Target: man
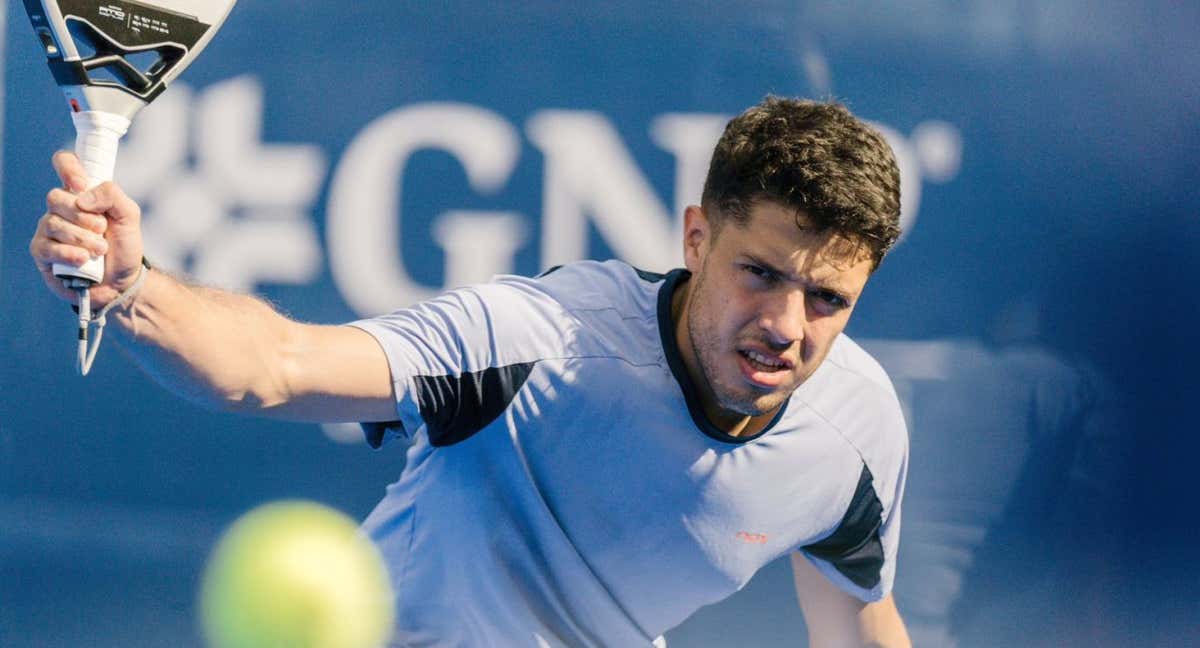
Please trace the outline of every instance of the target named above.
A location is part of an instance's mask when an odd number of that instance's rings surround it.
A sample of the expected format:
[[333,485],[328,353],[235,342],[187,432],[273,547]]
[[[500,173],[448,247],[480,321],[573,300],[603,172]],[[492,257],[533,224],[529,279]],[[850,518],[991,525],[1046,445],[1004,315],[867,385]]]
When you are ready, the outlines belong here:
[[908,442],[895,392],[881,368],[842,332],[869,276],[898,236],[899,183],[897,166],[884,140],[839,105],[770,98],[731,121],[715,150],[700,206],[686,208],[683,243],[687,268],[656,276],[617,262],[581,262],[549,271],[538,278],[502,277],[378,318],[337,327],[290,322],[257,299],[189,285],[157,271],[143,271],[138,207],[111,183],[76,196],[86,182],[77,159],[61,152],[54,162],[67,190],[53,189],[30,250],[50,289],[71,300],[49,269],[53,262],[79,264],[90,254],[106,254],[108,276],[92,293],[98,309],[130,289],[138,292],[111,314],[121,342],[144,369],[174,392],[207,406],[299,421],[361,421],[372,446],[398,436],[410,442],[404,471],[363,525],[387,558],[397,593],[397,642],[401,645],[625,646],[661,644],[661,635],[698,608],[730,595],[772,559],[791,552],[798,595],[813,646],[909,645],[891,597]]

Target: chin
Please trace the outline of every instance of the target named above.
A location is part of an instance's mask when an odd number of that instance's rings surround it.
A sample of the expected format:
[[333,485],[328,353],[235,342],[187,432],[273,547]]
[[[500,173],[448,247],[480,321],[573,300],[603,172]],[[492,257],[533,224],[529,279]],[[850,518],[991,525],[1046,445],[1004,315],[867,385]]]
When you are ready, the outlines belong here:
[[744,416],[759,416],[770,413],[779,407],[788,397],[790,390],[783,392],[773,392],[766,394],[732,394],[727,391],[719,400],[722,409],[734,412]]

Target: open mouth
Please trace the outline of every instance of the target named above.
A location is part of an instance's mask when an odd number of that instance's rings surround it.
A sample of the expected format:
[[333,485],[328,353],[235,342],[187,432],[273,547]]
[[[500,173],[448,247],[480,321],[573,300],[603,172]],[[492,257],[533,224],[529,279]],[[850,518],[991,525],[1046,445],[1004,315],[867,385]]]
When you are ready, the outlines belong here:
[[738,352],[750,367],[757,371],[771,373],[786,370],[790,366],[787,362],[777,358],[773,358],[752,350],[738,350]]

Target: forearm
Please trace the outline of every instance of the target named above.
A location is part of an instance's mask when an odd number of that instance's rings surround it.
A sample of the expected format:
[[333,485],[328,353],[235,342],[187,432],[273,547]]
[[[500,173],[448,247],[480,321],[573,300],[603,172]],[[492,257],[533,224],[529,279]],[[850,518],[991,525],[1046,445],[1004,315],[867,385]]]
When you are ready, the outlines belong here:
[[867,605],[834,586],[800,551],[791,555],[794,579],[799,603],[805,618],[810,646],[816,648],[911,648],[911,642],[892,595]]
[[[257,298],[189,285],[156,269],[142,276],[143,249],[140,208],[116,184],[104,183],[88,190],[87,171],[73,154],[62,152],[55,154],[54,166],[64,187],[48,191],[47,208],[30,243],[30,254],[48,289],[66,301],[76,297],[54,274],[56,264],[80,266],[94,256],[105,255],[105,279],[88,289],[92,310],[119,303],[107,316],[109,333],[147,373],[173,392],[206,406],[300,420],[315,420],[327,416],[352,417],[334,420],[388,420],[395,417],[387,362],[377,343],[368,334],[343,327],[320,327],[292,322]],[[130,290],[137,290],[130,301],[116,301]]]
[[274,406],[287,399],[286,350],[295,325],[258,298],[190,285],[154,269],[131,303],[115,310],[110,319],[115,338],[141,368],[172,392],[208,407],[237,411],[256,411]]
[[865,607],[859,617],[859,625],[863,639],[863,645],[872,648],[911,648],[911,642],[905,626],[892,597]]
[[911,648],[912,645],[904,625],[898,615],[891,619],[875,622],[859,621],[856,627],[852,625],[843,626],[840,631],[835,629],[814,632],[811,626],[807,639],[811,648]]
[[827,634],[823,636],[809,632],[808,645],[812,648],[911,648],[912,644],[902,623],[886,627],[862,628],[857,632],[849,631],[838,634]]

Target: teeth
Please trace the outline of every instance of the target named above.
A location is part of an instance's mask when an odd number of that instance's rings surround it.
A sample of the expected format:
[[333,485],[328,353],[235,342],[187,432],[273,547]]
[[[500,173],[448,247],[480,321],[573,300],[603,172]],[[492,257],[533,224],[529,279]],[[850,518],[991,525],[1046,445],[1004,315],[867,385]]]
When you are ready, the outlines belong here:
[[761,364],[777,368],[785,367],[785,363],[768,357],[762,354],[752,350],[750,350],[745,352],[746,356]]

